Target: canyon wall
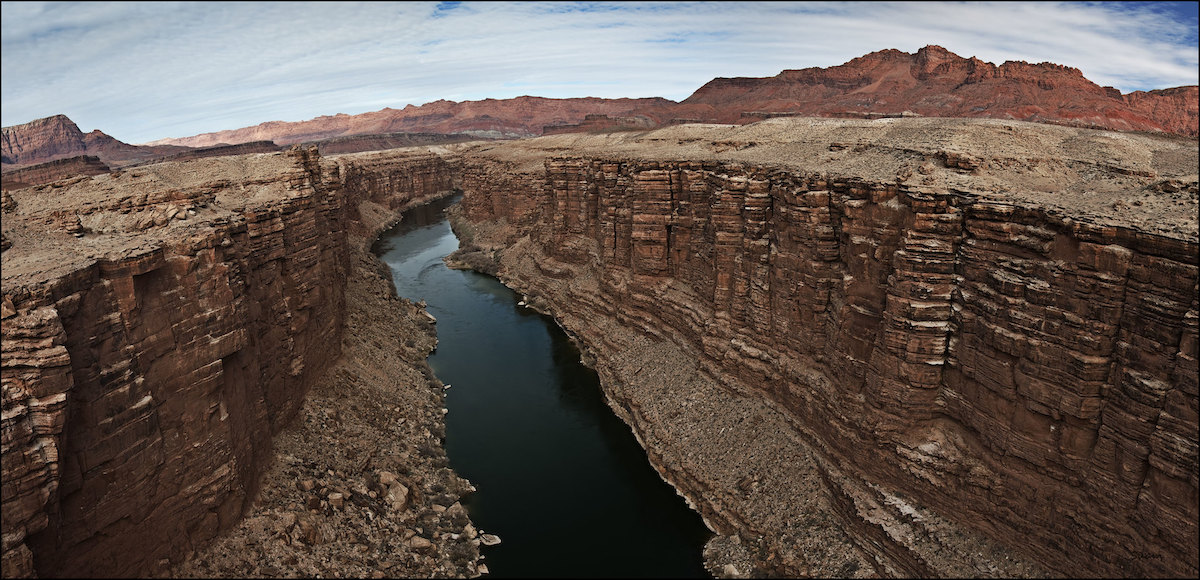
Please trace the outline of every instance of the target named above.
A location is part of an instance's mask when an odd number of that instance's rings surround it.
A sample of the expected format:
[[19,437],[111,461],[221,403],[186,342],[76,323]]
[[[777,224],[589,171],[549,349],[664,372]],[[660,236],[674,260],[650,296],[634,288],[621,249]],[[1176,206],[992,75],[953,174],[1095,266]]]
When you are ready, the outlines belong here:
[[6,193],[3,305],[3,567],[5,576],[127,576],[159,573],[237,521],[254,495],[257,479],[271,453],[271,439],[292,417],[315,378],[338,357],[345,314],[344,288],[349,258],[352,231],[366,232],[357,209],[363,200],[381,199],[392,205],[445,194],[451,189],[450,167],[435,155],[392,156],[384,176],[348,160],[322,163],[313,146],[281,154],[222,158],[149,166],[56,187],[47,186]]
[[54,182],[61,179],[65,179],[75,176],[90,176],[109,172],[110,168],[97,157],[93,156],[81,155],[24,167],[3,173],[2,186],[4,190],[15,189]]
[[[458,227],[473,248],[495,256],[501,279],[524,293],[530,305],[553,313],[596,362],[611,404],[632,426],[656,465],[722,535],[764,536],[755,568],[759,573],[847,575],[858,565],[843,557],[832,569],[792,545],[842,529],[879,573],[909,575],[1021,575],[1042,573],[1036,567],[1004,568],[1005,562],[1026,559],[1060,575],[1187,576],[1197,575],[1197,242],[1092,222],[1060,211],[992,199],[984,194],[738,162],[629,159],[612,156],[547,158],[541,172],[488,154],[469,157],[462,170],[464,197]],[[737,396],[720,395],[739,405],[749,396],[779,410],[803,453],[781,443],[775,458],[767,447],[714,461],[715,452],[691,442],[723,425],[712,446],[733,445],[755,421],[730,426],[720,406],[686,426],[695,433],[664,434],[661,424],[699,404],[703,377]],[[812,454],[833,521],[817,521],[789,482],[765,483]],[[960,538],[981,533],[979,558]],[[661,344],[675,357],[653,358]],[[651,385],[676,381],[675,391]],[[958,157],[942,158],[954,172]],[[759,504],[776,512],[755,516]]]

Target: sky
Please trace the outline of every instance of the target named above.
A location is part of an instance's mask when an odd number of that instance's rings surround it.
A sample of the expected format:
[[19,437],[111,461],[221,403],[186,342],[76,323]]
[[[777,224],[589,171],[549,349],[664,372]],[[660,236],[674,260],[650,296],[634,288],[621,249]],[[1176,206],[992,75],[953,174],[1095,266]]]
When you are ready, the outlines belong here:
[[892,48],[911,53],[930,43],[996,64],[1009,60],[1055,63],[1079,68],[1089,80],[1127,92],[1198,84],[1198,19],[1196,2],[897,2],[363,2],[184,2],[3,2],[0,101],[3,127],[65,113],[85,132],[98,129],[129,144],[242,127],[273,120],[296,121],[340,113],[354,114],[444,99],[456,101],[529,95],[547,97],[665,97],[679,102],[714,77],[770,77],[786,69],[834,66],[871,52]]

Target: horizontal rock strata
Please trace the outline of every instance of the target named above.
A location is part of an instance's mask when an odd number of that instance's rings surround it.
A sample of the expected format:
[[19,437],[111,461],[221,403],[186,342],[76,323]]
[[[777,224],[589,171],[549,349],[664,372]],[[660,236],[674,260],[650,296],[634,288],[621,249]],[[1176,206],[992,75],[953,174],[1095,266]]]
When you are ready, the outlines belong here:
[[86,176],[97,175],[109,172],[110,168],[97,157],[82,155],[24,167],[3,173],[3,189],[7,190],[39,185],[77,176]]
[[[394,156],[384,177],[347,159],[323,163],[312,147],[288,152],[154,165],[56,187],[35,187],[6,193],[3,304],[3,559],[5,575],[120,576],[157,573],[237,521],[255,494],[259,476],[271,453],[271,438],[292,419],[310,387],[338,358],[346,313],[345,288],[352,232],[369,233],[359,210],[387,213],[374,199],[394,207],[447,193],[452,187],[450,168],[434,155]],[[401,180],[394,175],[407,172],[419,177]]]
[[537,171],[503,159],[497,150],[464,161],[462,210],[457,227],[484,256],[494,255],[501,279],[526,294],[529,304],[554,314],[596,360],[610,403],[638,434],[660,472],[690,499],[722,537],[710,549],[710,561],[741,551],[759,574],[860,575],[861,556],[830,554],[832,544],[851,542],[878,573],[909,575],[1067,575],[1194,576],[1197,572],[1197,242],[1092,222],[984,194],[738,162],[552,157]]

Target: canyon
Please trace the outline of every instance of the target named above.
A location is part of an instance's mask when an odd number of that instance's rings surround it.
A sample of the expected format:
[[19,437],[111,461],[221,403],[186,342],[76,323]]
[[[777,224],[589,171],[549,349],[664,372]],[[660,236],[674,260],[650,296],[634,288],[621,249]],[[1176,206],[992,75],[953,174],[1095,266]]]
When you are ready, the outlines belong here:
[[421,307],[400,300],[365,248],[406,207],[462,190],[454,225],[464,245],[448,262],[494,274],[560,323],[599,374],[605,398],[641,441],[651,462],[717,533],[704,556],[716,576],[1193,576],[1197,573],[1198,461],[1197,147],[1192,139],[999,120],[909,118],[831,119],[781,117],[743,125],[683,124],[645,131],[558,134],[520,141],[468,143],[322,157],[316,147],[158,163],[3,193],[3,559],[5,576],[240,575],[246,568],[222,568],[242,546],[270,546],[270,569],[315,573],[478,576],[478,546],[459,502],[471,486],[446,468],[439,445],[441,386],[421,361],[435,342]]
[[[366,254],[369,241],[405,208],[451,192],[450,166],[435,155],[395,155],[384,162],[367,157],[356,163],[322,164],[314,146],[289,151],[164,163],[3,194],[3,566],[5,576],[119,576],[160,574],[241,519],[257,495],[264,470],[273,463],[272,442],[299,415],[312,419],[305,393],[321,394],[329,385],[368,385],[386,392],[363,398],[407,404],[379,412],[387,425],[412,412],[410,446],[437,429],[440,385],[419,370],[434,341],[421,312],[408,313],[409,325],[359,337],[344,326],[371,328],[372,319],[401,323],[405,307],[396,300]],[[355,473],[332,469],[313,474],[312,495],[336,484],[341,490],[338,511],[368,510],[412,518],[446,494],[463,493],[467,484],[435,469],[438,456],[381,445],[376,454],[354,455]],[[296,535],[295,545],[337,544],[323,517],[302,508],[280,532]],[[399,396],[376,374],[391,369],[408,380]],[[355,300],[348,306],[347,289],[365,285]],[[410,471],[417,465],[429,465],[427,478]],[[406,551],[437,550],[433,542]],[[438,494],[422,492],[421,484],[438,487]],[[335,472],[355,480],[332,482]],[[468,561],[474,547],[458,549]]]
[[1128,135],[1016,123],[913,119],[858,121],[776,119],[740,128],[690,125],[641,133],[562,135],[485,147],[462,163],[462,206],[456,220],[466,248],[457,261],[496,274],[534,308],[551,314],[578,340],[599,372],[611,407],[635,430],[661,474],[686,496],[720,535],[708,547],[710,570],[727,575],[808,576],[1193,576],[1197,570],[1197,274],[1195,145]]

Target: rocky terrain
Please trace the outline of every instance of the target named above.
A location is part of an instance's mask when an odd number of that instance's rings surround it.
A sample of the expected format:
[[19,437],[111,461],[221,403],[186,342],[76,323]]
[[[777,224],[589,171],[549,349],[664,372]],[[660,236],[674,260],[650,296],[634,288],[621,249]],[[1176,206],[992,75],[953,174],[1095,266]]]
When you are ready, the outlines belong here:
[[441,100],[422,105],[353,115],[341,114],[297,122],[272,121],[255,126],[179,138],[159,139],[148,144],[199,147],[266,139],[284,145],[352,135],[401,131],[451,133],[497,138],[648,128],[681,123],[749,123],[775,116],[870,117],[903,115],[1008,119],[1127,131],[1164,132],[1196,137],[1200,123],[1200,87],[1188,86],[1123,94],[1113,87],[1102,87],[1086,79],[1078,69],[1051,63],[1007,62],[997,65],[974,58],[964,58],[938,46],[927,46],[912,54],[892,49],[871,53],[838,66],[784,71],[771,78],[714,78],[681,103],[659,98],[631,99],[549,99],[525,96],[509,99],[456,102]]
[[[282,152],[160,164],[5,193],[3,203],[3,566],[5,575],[106,576],[161,574],[240,521],[256,497],[285,535],[293,555],[254,562],[261,570],[294,560],[302,571],[341,565],[423,574],[442,568],[461,576],[474,570],[477,546],[455,501],[470,486],[445,470],[441,446],[441,389],[421,362],[432,341],[424,314],[397,301],[364,248],[401,208],[451,192],[453,170],[442,158],[425,153],[322,162],[314,147]],[[409,553],[454,554],[428,565],[404,557],[407,553],[358,525],[365,521],[395,532]],[[394,416],[366,402],[324,405],[340,389],[365,389]],[[352,563],[323,561],[327,553],[369,538],[374,542]],[[214,555],[196,564],[223,576],[239,574]],[[344,440],[330,449],[330,438],[346,431],[361,434],[362,455]],[[272,481],[296,485],[301,476],[298,507]],[[277,435],[286,454],[276,458],[271,443]],[[260,542],[282,540],[263,532]]]
[[463,134],[421,133],[399,132],[395,133],[354,135],[342,137],[335,137],[303,143],[317,146],[321,155],[332,155],[393,149],[407,147],[434,145],[442,145],[482,139]]
[[453,222],[465,245],[452,261],[491,272],[525,295],[526,304],[555,316],[597,370],[610,406],[633,429],[655,468],[685,496],[718,534],[706,547],[706,565],[717,576],[1193,576],[1197,574],[1198,386],[1197,143],[1192,139],[993,120],[886,118],[874,120],[775,118],[748,125],[693,125],[324,157],[313,147],[149,165],[4,192],[3,210],[3,567],[5,576],[472,576],[483,573],[478,546],[494,540],[472,526],[458,501],[472,487],[445,467],[441,386],[421,360],[436,342],[423,308],[398,299],[367,245],[405,208],[461,188],[465,195]]
[[705,551],[709,568],[718,575],[1105,576],[1194,576],[1197,572],[1197,148],[1194,141],[1003,121],[774,119],[745,127],[695,125],[601,135],[561,135],[477,147],[462,158],[463,201],[455,222],[465,246],[453,261],[495,273],[533,307],[553,314],[597,367],[610,406],[633,428],[659,472],[695,505],[718,535]]
[[0,129],[0,148],[4,173],[22,167],[70,157],[85,156],[95,156],[109,166],[121,166],[149,160],[184,151],[186,147],[170,145],[156,146],[137,146],[123,143],[98,130],[84,134],[75,123],[63,114]]

